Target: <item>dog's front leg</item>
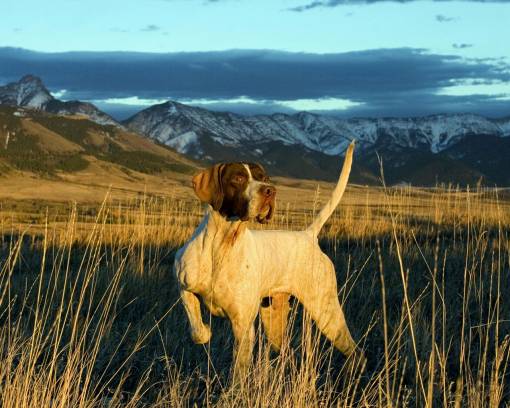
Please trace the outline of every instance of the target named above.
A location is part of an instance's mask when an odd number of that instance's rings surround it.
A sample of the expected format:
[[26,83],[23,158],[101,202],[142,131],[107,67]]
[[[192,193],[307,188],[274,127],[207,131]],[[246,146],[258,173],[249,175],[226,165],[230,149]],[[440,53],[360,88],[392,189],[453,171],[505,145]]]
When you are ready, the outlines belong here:
[[234,361],[234,378],[237,380],[244,379],[250,366],[255,337],[254,321],[256,316],[256,310],[254,313],[246,314],[237,314],[233,316],[229,316],[231,321],[235,341],[233,357]]
[[209,342],[211,335],[211,331],[209,326],[203,322],[200,307],[200,299],[193,293],[186,290],[181,290],[181,298],[190,323],[192,340],[197,344],[203,344]]

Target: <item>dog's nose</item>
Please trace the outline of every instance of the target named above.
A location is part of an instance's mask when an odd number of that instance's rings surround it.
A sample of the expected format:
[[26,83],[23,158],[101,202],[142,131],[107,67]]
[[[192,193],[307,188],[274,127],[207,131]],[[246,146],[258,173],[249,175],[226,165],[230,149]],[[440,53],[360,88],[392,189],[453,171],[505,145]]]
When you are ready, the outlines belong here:
[[263,190],[263,193],[267,198],[275,196],[276,192],[276,188],[272,186],[265,186]]

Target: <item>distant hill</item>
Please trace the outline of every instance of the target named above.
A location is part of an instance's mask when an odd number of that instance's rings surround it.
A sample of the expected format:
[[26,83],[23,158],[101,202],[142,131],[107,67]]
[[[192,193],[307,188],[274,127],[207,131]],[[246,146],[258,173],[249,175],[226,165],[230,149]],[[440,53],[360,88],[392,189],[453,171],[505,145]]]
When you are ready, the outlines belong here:
[[9,173],[26,172],[42,177],[57,178],[75,173],[92,171],[100,178],[106,178],[114,172],[121,173],[128,177],[136,178],[144,174],[154,174],[179,173],[190,174],[196,170],[196,163],[187,159],[166,146],[112,125],[100,125],[81,116],[62,116],[32,109],[7,106],[0,106],[0,170],[2,174]]

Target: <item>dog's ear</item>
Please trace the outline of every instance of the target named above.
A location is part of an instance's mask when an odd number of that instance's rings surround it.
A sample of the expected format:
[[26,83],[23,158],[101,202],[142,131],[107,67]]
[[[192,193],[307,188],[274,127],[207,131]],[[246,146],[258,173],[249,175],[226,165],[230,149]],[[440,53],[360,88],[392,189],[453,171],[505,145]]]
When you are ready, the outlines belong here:
[[221,180],[226,164],[217,164],[193,176],[192,183],[194,190],[197,196],[201,201],[210,204],[216,212],[221,208],[224,196]]

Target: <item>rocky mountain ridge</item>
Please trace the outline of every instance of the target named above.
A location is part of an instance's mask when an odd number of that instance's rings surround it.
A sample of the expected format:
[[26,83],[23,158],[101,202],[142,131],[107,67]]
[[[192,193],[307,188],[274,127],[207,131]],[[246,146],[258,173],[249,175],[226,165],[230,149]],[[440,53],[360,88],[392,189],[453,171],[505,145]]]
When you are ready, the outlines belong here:
[[[510,118],[492,119],[473,114],[443,114],[412,118],[354,118],[346,119],[305,112],[293,114],[281,114],[246,116],[225,112],[215,112],[170,101],[144,110],[125,121],[124,125],[130,129],[154,139],[194,158],[208,161],[249,160],[261,162],[274,173],[296,177],[335,179],[341,156],[352,139],[357,139],[357,158],[355,162],[354,180],[361,183],[379,183],[380,158],[384,163],[388,183],[411,183],[428,185],[443,182],[473,183],[480,179],[491,184],[510,185],[510,166],[507,162],[507,148],[510,144]],[[472,142],[478,149],[470,148]]]
[[56,114],[65,115],[81,115],[101,125],[108,125],[121,126],[116,120],[90,103],[78,101],[61,101],[53,97],[40,78],[32,75],[26,75],[18,81],[10,83],[0,87],[0,105],[17,106],[30,108]]
[[510,118],[495,120],[472,114],[447,114],[413,118],[357,118],[345,119],[306,112],[302,112],[291,115],[283,114],[244,116],[226,112],[215,112],[170,101],[163,104],[153,106],[142,111],[125,121],[127,127],[173,147],[182,153],[189,153],[200,159],[201,154],[206,156],[207,152],[200,153],[200,135],[206,133],[216,142],[229,147],[238,147],[245,143],[278,141],[286,145],[302,145],[306,148],[330,155],[341,155],[352,139],[356,139],[363,150],[369,149],[383,142],[392,144],[394,149],[422,149],[434,153],[442,152],[469,135],[494,135],[500,137],[510,136]]

